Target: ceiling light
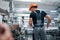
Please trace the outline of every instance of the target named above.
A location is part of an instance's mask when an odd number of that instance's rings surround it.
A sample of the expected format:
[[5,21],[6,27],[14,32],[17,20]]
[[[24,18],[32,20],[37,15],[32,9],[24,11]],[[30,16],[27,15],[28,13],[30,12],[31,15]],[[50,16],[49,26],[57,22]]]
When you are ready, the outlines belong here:
[[58,12],[55,10],[51,11],[49,12]]
[[15,10],[18,12],[25,11],[27,11],[29,10],[29,8],[20,8]]
[[16,14],[14,15],[19,17],[20,16],[24,16],[29,17],[30,14]]
[[32,2],[41,2],[41,0],[13,0],[16,1],[21,1]]

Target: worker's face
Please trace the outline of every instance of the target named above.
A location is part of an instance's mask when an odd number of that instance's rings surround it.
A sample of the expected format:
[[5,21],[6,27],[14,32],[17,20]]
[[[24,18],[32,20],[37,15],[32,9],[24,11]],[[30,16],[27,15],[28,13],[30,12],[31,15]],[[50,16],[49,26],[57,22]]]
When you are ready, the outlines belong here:
[[13,40],[12,34],[8,25],[4,23],[0,23],[0,40]]
[[31,8],[31,11],[34,11],[38,8]]
[[37,8],[37,6],[33,6],[32,8],[31,6],[31,11],[35,11]]

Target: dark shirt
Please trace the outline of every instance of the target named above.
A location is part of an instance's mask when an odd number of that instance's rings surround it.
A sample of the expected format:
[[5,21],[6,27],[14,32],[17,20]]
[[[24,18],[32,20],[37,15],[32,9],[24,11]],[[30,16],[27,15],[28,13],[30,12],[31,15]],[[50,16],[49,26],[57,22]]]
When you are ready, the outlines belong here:
[[[31,17],[33,21],[33,25],[34,25],[38,22],[35,21],[37,21],[36,14],[35,12],[31,12],[30,17],[30,19]],[[47,14],[43,11],[39,12],[41,13],[41,20],[44,25],[44,18]]]

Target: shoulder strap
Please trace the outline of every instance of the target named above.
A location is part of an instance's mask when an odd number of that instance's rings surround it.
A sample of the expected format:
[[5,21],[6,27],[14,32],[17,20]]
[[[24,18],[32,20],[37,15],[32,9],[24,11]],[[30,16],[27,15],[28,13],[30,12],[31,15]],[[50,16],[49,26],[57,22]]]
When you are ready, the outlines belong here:
[[[40,10],[40,14],[42,11],[43,10]],[[37,13],[35,10],[34,13]]]
[[42,10],[40,10],[40,13],[42,13]]
[[37,20],[41,20],[41,11],[39,9],[40,13],[38,11],[38,14],[35,10],[34,12],[36,15]]

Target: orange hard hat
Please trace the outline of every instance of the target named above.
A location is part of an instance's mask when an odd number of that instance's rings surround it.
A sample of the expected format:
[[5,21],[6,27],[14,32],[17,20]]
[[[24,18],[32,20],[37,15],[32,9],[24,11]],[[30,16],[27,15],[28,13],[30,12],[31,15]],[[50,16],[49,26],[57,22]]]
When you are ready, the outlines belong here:
[[30,11],[32,7],[37,6],[37,4],[33,4],[35,3],[31,4],[29,9]]

